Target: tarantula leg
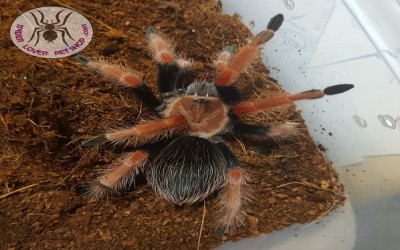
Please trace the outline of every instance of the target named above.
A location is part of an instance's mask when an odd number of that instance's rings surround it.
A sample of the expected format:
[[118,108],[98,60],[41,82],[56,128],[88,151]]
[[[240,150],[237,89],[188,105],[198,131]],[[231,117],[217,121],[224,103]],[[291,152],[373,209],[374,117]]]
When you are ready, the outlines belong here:
[[117,82],[127,87],[132,88],[137,97],[139,97],[146,105],[152,109],[156,109],[158,107],[162,104],[151,91],[144,83],[140,75],[126,67],[109,63],[103,60],[96,61],[84,56],[79,55],[75,57],[78,62],[95,71],[101,74],[107,78],[112,81]]
[[162,34],[152,27],[148,27],[146,31],[146,35],[148,39],[150,50],[154,59],[158,64],[158,88],[161,94],[167,94],[171,92],[177,92],[178,90],[185,89],[193,80],[192,61],[181,58],[177,58],[174,51],[174,47],[170,41]]
[[351,84],[339,84],[341,85],[336,85],[328,87],[323,90],[313,90],[302,92],[297,94],[280,96],[268,99],[267,98],[255,101],[251,101],[243,102],[233,106],[232,110],[233,114],[239,116],[244,115],[255,112],[287,104],[290,104],[297,100],[314,99],[322,98],[326,95],[330,95],[339,94],[347,91],[353,88],[355,86]]
[[171,43],[171,42],[166,39],[165,36],[160,33],[155,29],[152,27],[148,27],[146,31],[146,36],[148,39],[150,49],[152,53],[153,57],[158,63],[165,64],[169,64],[174,63],[175,59],[174,47]]
[[140,169],[143,168],[147,161],[148,157],[148,153],[140,150],[127,154],[117,160],[113,163],[106,169],[102,173],[98,178],[96,182],[92,183],[86,195],[91,198],[95,198],[95,199],[107,197],[117,193],[118,194],[121,192],[126,190],[134,181],[134,179],[139,172]]
[[246,184],[248,177],[240,167],[240,163],[235,156],[227,146],[221,137],[217,137],[213,139],[218,141],[215,144],[219,149],[223,155],[227,163],[227,172],[225,180],[219,195],[219,203],[221,207],[220,216],[220,221],[219,234],[223,234],[227,230],[233,229],[239,224],[243,224],[242,217],[243,213],[243,207],[250,198],[248,190]]
[[287,123],[276,126],[265,126],[249,124],[241,123],[235,123],[232,130],[233,134],[246,137],[256,137],[262,139],[271,139],[275,142],[279,142],[290,141],[298,137],[299,135],[299,130],[297,124]]
[[81,142],[81,145],[86,147],[90,147],[97,146],[104,144],[107,142],[107,138],[106,140],[105,134],[99,134],[101,135],[94,136],[87,139]]
[[179,70],[178,64],[175,64],[175,56],[174,49],[170,41],[167,40],[164,35],[160,34],[157,30],[152,27],[148,27],[146,31],[146,37],[147,37],[150,50],[154,59],[157,63],[158,71],[158,81],[157,83],[159,92],[163,94],[164,93],[168,93],[173,91],[173,87],[177,73]]
[[231,60],[234,49],[234,47],[232,46],[227,46],[223,48],[223,49],[218,55],[216,59],[213,64],[214,64],[214,68],[218,71],[222,71],[227,69],[229,65],[230,60]]
[[141,77],[138,73],[134,72],[127,68],[120,65],[112,64],[102,60],[93,60],[87,57],[79,55],[74,58],[80,63],[81,63],[87,67],[96,71],[100,73],[104,76],[114,81],[122,84],[126,86],[135,88],[142,84],[143,82]]
[[[225,104],[231,105],[236,104],[241,101],[241,97],[239,92],[236,87],[232,86],[216,86],[219,93],[220,98],[222,99]],[[226,46],[220,53],[217,58],[214,62],[214,66],[218,73],[224,70],[228,67],[230,59],[231,59],[234,48],[231,46]]]
[[121,143],[129,145],[130,144],[143,144],[154,141],[169,137],[174,134],[185,129],[186,127],[186,121],[183,116],[174,116],[163,119],[134,126],[130,128],[112,131],[105,134],[106,141],[110,141],[116,144],[121,144]]
[[243,170],[239,168],[235,168],[229,170],[226,177],[226,180],[220,193],[219,202],[222,207],[219,232],[221,234],[238,226],[238,224],[244,224],[242,217],[243,213],[243,205],[248,201],[249,197],[246,188],[247,177]]
[[271,19],[268,25],[266,30],[261,32],[254,37],[249,43],[242,47],[233,55],[229,55],[229,52],[222,52],[214,64],[216,69],[216,76],[214,82],[219,87],[226,87],[232,84],[243,71],[252,63],[255,58],[259,55],[260,47],[272,38],[274,34],[280,27],[284,19],[282,14],[278,14]]
[[179,67],[175,64],[161,64],[159,62],[157,66],[158,70],[157,84],[158,90],[162,95],[170,93],[174,91],[174,86],[176,77],[179,71]]
[[194,78],[194,73],[192,67],[192,61],[190,60],[185,59],[181,58],[177,58],[176,62],[179,67],[179,69],[176,75],[173,86],[173,91],[178,92],[182,90],[186,90],[187,87],[193,82]]

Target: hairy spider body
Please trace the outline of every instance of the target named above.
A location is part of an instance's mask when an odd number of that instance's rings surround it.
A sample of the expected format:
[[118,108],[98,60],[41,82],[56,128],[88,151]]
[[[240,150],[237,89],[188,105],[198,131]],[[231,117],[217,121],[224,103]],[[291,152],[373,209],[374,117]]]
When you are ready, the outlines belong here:
[[183,116],[187,122],[186,129],[187,134],[204,138],[209,138],[222,132],[225,128],[229,121],[228,114],[228,108],[221,100],[215,97],[193,96],[182,96],[184,97],[174,98],[169,104],[164,113],[165,117],[176,116]]
[[[280,13],[271,19],[266,30],[258,34],[254,39],[234,53],[231,46],[225,47],[214,62],[216,73],[214,82],[194,82],[191,61],[176,57],[170,42],[161,34],[152,28],[147,29],[147,36],[153,57],[158,64],[158,89],[163,99],[162,103],[146,86],[139,74],[119,65],[115,65],[101,60],[97,61],[81,56],[77,56],[78,61],[108,78],[132,89],[143,102],[160,117],[131,127],[109,131],[83,143],[89,145],[108,142],[135,146],[135,151],[124,155],[109,166],[91,186],[88,192],[89,197],[100,198],[124,191],[131,185],[139,171],[143,171],[150,185],[159,196],[178,205],[195,203],[218,191],[221,210],[219,224],[222,231],[236,226],[240,222],[244,204],[249,200],[250,193],[246,184],[248,178],[239,161],[225,143],[223,136],[227,134],[233,134],[245,137],[256,136],[266,140],[279,141],[296,137],[297,129],[289,124],[273,127],[249,124],[240,121],[240,116],[286,104],[290,104],[297,100],[321,98],[325,95],[331,95],[344,92],[352,88],[351,84],[334,85],[323,90],[312,90],[292,95],[284,95],[273,98],[253,101],[242,101],[239,92],[232,84],[245,69],[258,55],[260,47],[270,39],[283,22],[283,17]],[[154,145],[159,145],[160,141],[163,147],[159,150],[154,150]]]
[[193,136],[183,136],[175,139],[164,148],[157,156],[146,170],[146,176],[149,183],[158,195],[167,200],[176,204],[181,205],[186,203],[190,204],[202,200],[215,191],[223,184],[227,170],[227,165],[225,157],[215,144],[206,139]]

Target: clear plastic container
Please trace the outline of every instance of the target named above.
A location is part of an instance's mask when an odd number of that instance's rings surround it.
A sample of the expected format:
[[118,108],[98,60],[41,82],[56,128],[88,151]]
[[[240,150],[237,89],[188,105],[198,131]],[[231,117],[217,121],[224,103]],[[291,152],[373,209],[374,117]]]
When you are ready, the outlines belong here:
[[398,18],[400,14],[400,4],[398,0],[381,2],[370,0],[317,1],[275,0],[271,1],[261,0],[244,1],[236,0],[222,0],[223,12],[232,15],[236,12],[255,34],[264,29],[270,18],[279,12],[285,15],[285,22],[272,40],[265,45],[263,51],[263,60],[270,70],[270,75],[279,81],[286,91],[295,92],[342,83],[351,83],[356,86],[353,90],[329,99],[322,99],[311,102],[304,101],[296,103],[302,110],[302,115],[316,143],[321,143],[326,149],[326,157],[332,161],[345,187],[348,198],[347,204],[317,222],[306,225],[295,225],[283,231],[277,231],[265,236],[254,239],[244,239],[238,242],[224,244],[217,249],[391,249],[400,249],[400,33],[398,29]]

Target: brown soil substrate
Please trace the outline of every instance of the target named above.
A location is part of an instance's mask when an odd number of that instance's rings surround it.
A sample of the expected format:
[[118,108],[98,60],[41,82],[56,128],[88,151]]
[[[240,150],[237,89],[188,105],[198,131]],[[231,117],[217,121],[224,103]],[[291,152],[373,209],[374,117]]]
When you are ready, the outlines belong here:
[[[147,110],[122,87],[111,84],[81,67],[71,58],[49,60],[29,56],[15,47],[9,37],[9,29],[14,19],[22,13],[34,8],[45,6],[61,6],[55,1],[1,1],[0,112],[0,246],[10,249],[196,249],[201,228],[200,249],[209,249],[230,240],[252,237],[282,229],[296,223],[311,223],[338,205],[343,203],[343,188],[338,182],[336,174],[312,141],[294,105],[245,118],[254,123],[274,125],[289,122],[301,124],[301,139],[281,145],[265,145],[261,151],[251,142],[228,138],[230,146],[250,175],[254,198],[247,208],[244,226],[222,237],[216,234],[216,203],[214,194],[203,203],[187,206],[176,206],[159,199],[141,176],[135,186],[120,198],[103,201],[91,201],[80,195],[81,186],[94,178],[101,168],[115,159],[124,150],[110,146],[87,148],[80,144],[89,135],[101,134],[105,129],[134,123]],[[222,15],[215,1],[124,1],[81,1],[65,0],[61,2],[89,15],[95,33],[91,43],[82,53],[89,56],[101,56],[120,61],[141,72],[149,85],[155,90],[156,66],[145,49],[144,30],[150,24],[165,33],[177,43],[177,50],[194,59],[198,79],[211,79],[213,71],[211,58],[225,46],[244,44],[251,34],[238,17]],[[280,87],[268,77],[268,71],[258,62],[248,73],[240,78],[237,84],[246,99],[282,93]]]

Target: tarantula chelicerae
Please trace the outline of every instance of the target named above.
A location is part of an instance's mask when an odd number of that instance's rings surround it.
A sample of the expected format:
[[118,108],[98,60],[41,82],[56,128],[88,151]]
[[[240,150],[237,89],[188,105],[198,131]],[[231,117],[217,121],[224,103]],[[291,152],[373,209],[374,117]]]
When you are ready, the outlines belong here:
[[[223,210],[220,220],[221,231],[234,227],[240,219],[243,203],[247,200],[246,183],[246,176],[238,160],[225,143],[223,136],[227,134],[244,135],[252,135],[275,139],[290,138],[296,135],[296,128],[286,125],[271,127],[247,124],[240,121],[240,116],[286,104],[292,103],[297,100],[321,98],[325,95],[339,94],[350,89],[354,86],[349,84],[336,85],[320,90],[312,90],[292,95],[284,95],[277,97],[252,101],[241,101],[239,93],[232,85],[242,71],[258,56],[260,47],[273,37],[274,33],[283,22],[283,15],[279,14],[271,19],[266,30],[258,34],[248,43],[234,53],[231,47],[226,47],[218,56],[214,63],[216,74],[213,82],[192,82],[191,62],[177,57],[170,43],[156,30],[149,28],[146,33],[154,59],[158,62],[158,89],[165,102],[160,101],[143,82],[140,76],[126,68],[101,61],[94,61],[82,56],[76,57],[79,62],[113,80],[133,89],[136,94],[147,106],[158,114],[159,118],[131,127],[108,132],[88,142],[108,141],[117,144],[121,143],[134,146],[135,150],[116,161],[92,184],[88,193],[91,197],[100,198],[115,192],[121,192],[129,187],[140,170],[144,172],[148,182],[159,196],[175,204],[191,204],[202,200],[215,191],[220,190],[220,202]],[[157,151],[152,149],[156,141],[162,142],[163,148]]]

